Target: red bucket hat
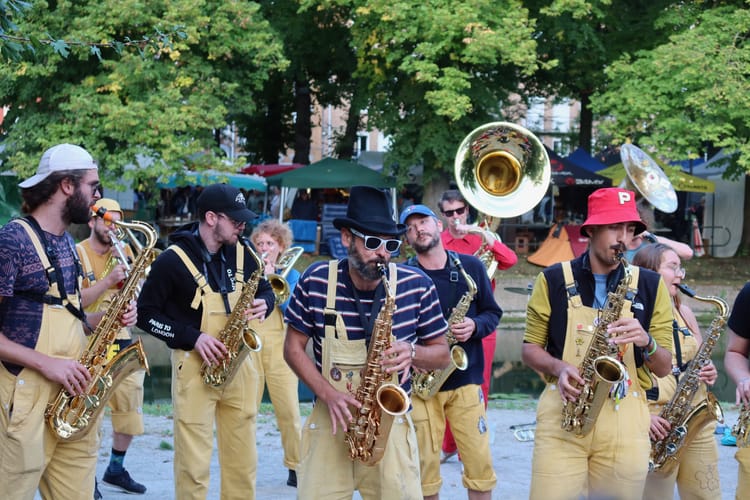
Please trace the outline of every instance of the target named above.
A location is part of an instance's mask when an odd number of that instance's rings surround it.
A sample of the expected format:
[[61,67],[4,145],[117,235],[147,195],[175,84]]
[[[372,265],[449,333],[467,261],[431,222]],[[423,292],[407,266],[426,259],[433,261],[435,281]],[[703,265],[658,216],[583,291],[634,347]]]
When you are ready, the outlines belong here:
[[589,236],[586,226],[599,225],[604,225],[622,223],[635,223],[636,227],[635,234],[639,234],[647,229],[642,221],[636,208],[635,193],[632,191],[620,188],[603,188],[597,190],[590,195],[588,199],[588,217],[581,227],[581,233],[585,236]]

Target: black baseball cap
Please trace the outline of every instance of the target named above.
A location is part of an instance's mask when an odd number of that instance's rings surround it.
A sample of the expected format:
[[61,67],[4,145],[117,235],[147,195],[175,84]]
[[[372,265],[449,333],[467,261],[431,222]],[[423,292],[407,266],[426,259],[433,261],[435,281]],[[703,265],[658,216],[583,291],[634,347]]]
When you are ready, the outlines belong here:
[[197,209],[205,211],[212,211],[218,213],[223,213],[234,220],[249,223],[256,219],[257,215],[252,211],[247,208],[245,198],[243,194],[238,188],[225,184],[213,184],[205,188],[199,196],[197,200]]

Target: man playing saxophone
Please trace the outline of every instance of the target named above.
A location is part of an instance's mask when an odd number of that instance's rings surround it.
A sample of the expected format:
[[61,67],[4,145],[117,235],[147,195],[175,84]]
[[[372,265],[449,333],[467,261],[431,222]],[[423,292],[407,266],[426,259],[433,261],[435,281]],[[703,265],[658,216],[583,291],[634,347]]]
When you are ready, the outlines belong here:
[[[72,144],[59,144],[44,151],[35,175],[20,183],[25,217],[11,221],[0,230],[0,397],[0,498],[11,500],[32,500],[38,490],[42,498],[60,500],[89,500],[93,497],[98,437],[93,431],[78,440],[68,441],[60,439],[45,422],[45,411],[48,404],[63,390],[75,397],[83,394],[91,380],[89,369],[78,361],[86,346],[85,333],[90,333],[103,317],[103,313],[85,314],[80,304],[80,269],[72,236],[66,231],[71,223],[84,224],[91,216],[90,206],[100,198],[98,190],[100,186],[97,164],[85,149]],[[135,304],[128,304],[118,316],[123,327],[136,324]]]
[[[348,257],[340,261],[317,262],[304,272],[295,289],[285,315],[288,325],[284,351],[285,360],[316,396],[315,405],[303,428],[298,480],[298,499],[350,498],[356,489],[365,500],[387,498],[422,499],[416,436],[409,413],[393,417],[389,434],[377,436],[376,446],[384,449],[382,459],[371,465],[349,457],[355,453],[372,450],[352,449],[350,430],[364,421],[388,418],[384,409],[361,415],[359,409],[375,406],[372,400],[359,402],[360,387],[367,387],[373,368],[385,373],[388,381],[410,391],[410,368],[439,369],[448,366],[449,356],[445,335],[447,328],[434,284],[418,269],[390,263],[392,253],[399,249],[405,227],[395,222],[387,195],[383,190],[365,186],[354,186],[351,190],[346,215],[332,222],[340,230],[343,244],[348,250]],[[380,339],[382,333],[388,334],[390,347],[371,353],[367,344]],[[311,339],[315,359],[311,360],[304,349]]]
[[[666,376],[671,368],[672,314],[668,290],[656,272],[623,265],[622,254],[636,231],[644,229],[635,206],[634,192],[619,188],[603,188],[591,194],[588,201],[588,217],[580,231],[590,238],[588,250],[578,258],[546,268],[537,277],[528,305],[522,357],[524,363],[542,375],[548,383],[539,400],[532,468],[530,499],[568,499],[589,495],[621,499],[641,498],[644,487],[650,450],[649,431],[650,421],[645,391],[651,387],[650,371],[657,376]],[[608,384],[598,374],[586,379],[580,369],[592,362],[620,366],[619,382]],[[601,346],[608,355],[599,356],[593,348]],[[567,412],[568,408],[583,409],[583,414]],[[596,357],[592,361],[590,347]]]
[[[87,312],[106,310],[110,297],[118,292],[118,286],[126,278],[129,265],[127,259],[132,263],[134,256],[130,246],[114,237],[116,230],[114,223],[95,215],[88,223],[91,230],[89,237],[76,246],[81,263],[84,276],[81,293],[83,306]],[[110,461],[102,481],[129,493],[144,494],[146,487],[132,479],[123,464],[127,450],[134,436],[143,434],[144,430],[142,413],[143,397],[143,386],[145,371],[140,370],[123,379],[114,390],[108,404],[111,409],[113,434]],[[103,197],[95,203],[94,211],[100,208],[106,209],[113,221],[120,221],[123,217],[122,209],[117,201]],[[122,328],[108,358],[110,359],[121,350],[126,348],[132,341],[132,336],[129,328]]]
[[[496,483],[496,476],[493,468],[484,395],[481,389],[484,359],[481,340],[494,331],[503,313],[495,300],[484,265],[476,257],[445,251],[440,236],[442,224],[433,211],[424,205],[412,205],[401,211],[400,222],[407,225],[406,239],[417,255],[406,263],[420,269],[432,279],[438,291],[443,312],[448,321],[452,343],[464,352],[463,360],[468,363],[448,375],[436,394],[428,399],[414,398],[412,414],[419,444],[422,490],[425,500],[437,500],[442,483],[440,472],[440,448],[447,421],[452,426],[463,464],[463,484],[468,490],[468,498],[473,500],[490,499]],[[430,372],[435,378],[442,379],[438,374],[447,370]],[[425,375],[416,375],[417,380]]]
[[736,404],[741,406],[740,421],[736,424],[734,432],[740,434],[737,438],[738,449],[735,458],[738,463],[738,477],[735,498],[740,499],[750,497],[750,447],[747,442],[750,423],[750,365],[748,361],[750,357],[750,281],[741,289],[736,298],[729,318],[727,323],[729,336],[724,361],[725,369],[736,385]]
[[[673,303],[673,355],[672,372],[665,377],[657,378],[652,389],[646,392],[651,412],[650,436],[652,440],[652,459],[656,462],[662,462],[655,471],[648,474],[643,500],[657,500],[673,497],[676,484],[680,498],[689,499],[717,500],[721,498],[718,467],[719,453],[714,433],[716,425],[712,409],[707,407],[707,423],[700,428],[699,417],[691,419],[687,426],[696,425],[695,430],[688,427],[692,439],[683,441],[676,464],[660,455],[666,454],[664,441],[674,426],[683,425],[682,421],[672,422],[662,416],[664,407],[669,409],[680,383],[690,382],[689,376],[698,377],[695,394],[691,401],[683,401],[675,404],[687,405],[685,409],[674,408],[673,414],[685,413],[708,399],[706,384],[713,385],[719,373],[710,358],[710,350],[698,373],[689,373],[690,362],[696,358],[704,341],[696,317],[688,305],[681,301],[679,287],[686,274],[676,251],[671,247],[661,243],[646,245],[636,253],[632,264],[659,272],[667,286]],[[720,318],[722,325],[725,318]]]
[[[517,262],[518,258],[514,251],[501,241],[497,233],[486,228],[482,231],[478,227],[467,224],[469,213],[469,204],[458,189],[444,191],[439,202],[439,208],[446,221],[444,229],[440,234],[443,247],[447,250],[469,255],[480,255],[492,261],[487,272],[491,272],[490,280],[494,291],[496,283],[492,269],[506,270],[514,266]],[[497,330],[493,330],[490,334],[482,338],[484,358],[484,365],[483,379],[481,383],[486,408],[490,388],[492,373],[492,365],[496,349]],[[442,448],[444,454],[441,461],[445,461],[457,453],[457,445],[448,424]],[[477,234],[478,229],[482,234]]]
[[[255,214],[246,208],[244,196],[237,188],[222,183],[206,186],[197,201],[198,221],[184,226],[170,236],[170,247],[154,261],[139,298],[139,327],[167,344],[172,350],[172,400],[174,408],[174,432],[175,454],[174,469],[175,499],[206,499],[215,427],[219,459],[221,466],[221,498],[255,498],[255,477],[257,466],[255,423],[257,412],[257,373],[249,355],[241,362],[233,376],[227,376],[225,384],[218,387],[208,382],[216,378],[204,376],[204,367],[220,368],[235,359],[241,359],[239,352],[230,350],[220,338],[224,333],[244,336],[244,329],[226,333],[225,327],[237,317],[236,308],[243,304],[242,326],[247,326],[247,320],[265,318],[274,308],[273,292],[267,281],[261,278],[260,260],[238,242],[246,224],[255,218]],[[254,297],[245,304],[245,290],[257,287]]]

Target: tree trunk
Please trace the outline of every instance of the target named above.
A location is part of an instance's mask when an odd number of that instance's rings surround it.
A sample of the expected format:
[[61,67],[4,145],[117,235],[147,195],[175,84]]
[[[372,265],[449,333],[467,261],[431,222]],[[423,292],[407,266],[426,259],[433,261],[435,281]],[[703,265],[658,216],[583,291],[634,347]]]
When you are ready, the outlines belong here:
[[337,158],[345,160],[349,160],[353,158],[354,154],[354,147],[357,140],[357,133],[359,130],[361,122],[361,108],[356,90],[350,97],[350,104],[347,117],[345,130],[343,136],[337,137],[335,151]]
[[581,109],[580,114],[580,123],[579,144],[586,152],[590,153],[592,144],[593,114],[590,105],[590,91],[584,89],[580,94]]
[[295,107],[296,115],[294,139],[294,152],[293,163],[310,164],[311,120],[311,98],[309,84],[307,81],[302,81],[295,79]]

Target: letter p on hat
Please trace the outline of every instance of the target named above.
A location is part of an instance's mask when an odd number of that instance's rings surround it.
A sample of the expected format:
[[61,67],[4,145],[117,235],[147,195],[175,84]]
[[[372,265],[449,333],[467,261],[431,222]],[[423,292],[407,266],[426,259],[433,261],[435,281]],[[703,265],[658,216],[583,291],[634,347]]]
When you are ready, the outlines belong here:
[[87,151],[79,146],[65,143],[51,147],[44,152],[40,161],[35,175],[24,181],[18,184],[20,188],[28,188],[36,186],[54,172],[74,170],[86,170],[97,169],[98,165]]

